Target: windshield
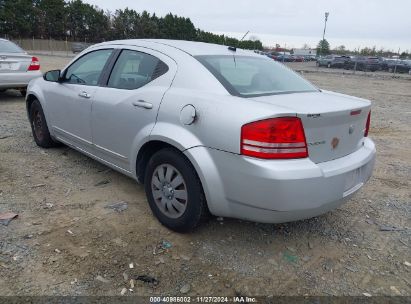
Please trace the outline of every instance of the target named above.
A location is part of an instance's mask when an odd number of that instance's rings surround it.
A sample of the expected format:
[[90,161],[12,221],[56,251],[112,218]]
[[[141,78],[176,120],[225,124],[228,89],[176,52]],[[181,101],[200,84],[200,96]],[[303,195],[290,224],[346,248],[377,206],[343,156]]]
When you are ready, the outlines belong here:
[[0,40],[0,53],[24,53],[24,51],[19,47],[15,44],[9,41],[5,40]]
[[268,95],[314,91],[319,91],[314,86],[282,64],[269,59],[247,56],[215,55],[210,56],[197,56],[196,59],[200,61],[222,84],[230,94],[245,97],[252,97]]

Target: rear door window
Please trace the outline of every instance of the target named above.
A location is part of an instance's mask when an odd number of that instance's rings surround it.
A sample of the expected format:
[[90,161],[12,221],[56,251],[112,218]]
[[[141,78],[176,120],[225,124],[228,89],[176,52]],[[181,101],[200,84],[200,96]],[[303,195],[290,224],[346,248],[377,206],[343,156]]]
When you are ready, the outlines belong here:
[[123,50],[117,60],[111,73],[107,86],[113,88],[133,90],[141,87],[164,74],[168,71],[168,67],[166,64],[156,57],[145,53],[131,50]]

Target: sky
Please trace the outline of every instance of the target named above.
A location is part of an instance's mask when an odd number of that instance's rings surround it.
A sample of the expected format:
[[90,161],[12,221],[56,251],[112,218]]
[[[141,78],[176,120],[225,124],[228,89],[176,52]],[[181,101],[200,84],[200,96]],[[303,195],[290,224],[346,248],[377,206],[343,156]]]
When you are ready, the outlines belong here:
[[344,45],[349,49],[354,49],[375,46],[379,49],[398,51],[411,51],[411,0],[292,0],[145,0],[83,0],[83,1],[113,12],[117,9],[131,8],[139,12],[145,10],[158,16],[163,16],[169,12],[180,16],[189,17],[197,28],[219,34],[226,34],[240,39],[247,31],[251,31],[246,38],[258,38],[262,41],[264,46],[273,46],[277,43],[288,48],[301,48],[305,43],[314,48],[322,37],[324,26],[324,13],[329,12],[325,38],[330,42],[331,48]]

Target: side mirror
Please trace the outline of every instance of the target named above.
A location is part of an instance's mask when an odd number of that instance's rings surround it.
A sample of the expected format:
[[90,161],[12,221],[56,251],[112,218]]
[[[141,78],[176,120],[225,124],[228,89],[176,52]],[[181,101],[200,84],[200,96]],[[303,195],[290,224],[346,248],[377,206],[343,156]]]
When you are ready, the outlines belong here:
[[53,70],[46,72],[43,76],[44,80],[52,82],[60,82],[61,80],[61,70]]

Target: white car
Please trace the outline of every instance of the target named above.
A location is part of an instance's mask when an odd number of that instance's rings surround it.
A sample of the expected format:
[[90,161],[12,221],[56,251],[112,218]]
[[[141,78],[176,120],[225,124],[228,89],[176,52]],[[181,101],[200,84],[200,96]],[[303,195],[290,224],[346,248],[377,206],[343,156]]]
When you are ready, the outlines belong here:
[[24,50],[12,42],[8,40],[0,38],[0,92],[9,89],[18,89],[25,97],[27,84],[33,79],[41,77],[40,64],[38,58],[27,54]]
[[209,212],[214,215],[271,223],[284,222],[313,217],[338,207],[365,184],[371,175],[374,166],[376,150],[373,141],[367,137],[370,121],[371,101],[319,89],[283,65],[263,56],[231,47],[196,42],[165,40],[121,40],[94,45],[81,53],[62,70],[50,71],[41,78],[30,82],[26,99],[28,114],[36,143],[42,147],[52,147],[57,142],[64,143],[144,184],[150,207],[162,224],[176,231],[186,231],[195,227]]

